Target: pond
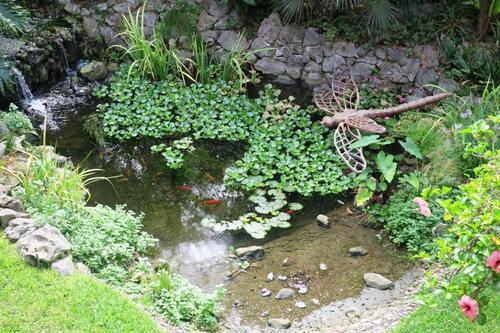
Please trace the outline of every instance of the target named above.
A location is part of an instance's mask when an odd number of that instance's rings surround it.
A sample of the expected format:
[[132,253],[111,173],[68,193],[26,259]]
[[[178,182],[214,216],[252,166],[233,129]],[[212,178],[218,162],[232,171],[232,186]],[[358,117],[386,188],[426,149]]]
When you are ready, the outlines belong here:
[[[58,98],[64,103],[49,102],[52,126],[48,133],[48,143],[56,146],[60,153],[71,157],[73,162],[87,168],[103,169],[102,175],[109,177],[109,182],[103,181],[90,184],[91,204],[126,204],[129,209],[144,213],[144,229],[160,240],[155,256],[165,259],[174,270],[205,291],[213,291],[219,284],[224,284],[227,290],[225,302],[227,320],[245,323],[264,323],[266,319],[261,315],[266,312],[272,317],[286,316],[291,319],[298,319],[326,304],[359,294],[363,288],[363,274],[370,271],[382,274],[392,279],[399,279],[409,267],[403,253],[387,242],[379,240],[377,231],[364,227],[360,216],[352,215],[347,204],[351,199],[332,197],[296,198],[306,207],[301,213],[293,216],[291,229],[271,231],[266,240],[258,241],[243,233],[233,234],[218,234],[201,226],[200,222],[205,217],[233,219],[253,209],[242,192],[226,188],[223,182],[224,171],[245,152],[245,144],[211,141],[196,142],[196,152],[187,156],[184,169],[174,171],[166,169],[159,157],[152,154],[145,142],[129,143],[99,150],[83,129],[84,118],[95,110],[96,101],[89,98],[76,99],[74,103],[67,103],[63,90]],[[265,256],[231,279],[227,277],[241,269],[229,253],[229,248],[261,244],[265,249]],[[273,297],[282,288],[293,286],[298,281],[307,286],[307,292],[285,300],[278,300]],[[348,252],[349,247],[363,245],[370,252],[364,257],[351,257]],[[318,214],[327,214],[332,222],[330,228],[321,227],[315,222]],[[261,297],[261,288],[268,288],[273,293],[268,297]],[[299,94],[305,90],[299,88],[285,92]],[[304,301],[305,308],[296,307],[295,301]],[[270,272],[274,274],[273,282],[265,282]],[[298,98],[303,104],[308,98]]]

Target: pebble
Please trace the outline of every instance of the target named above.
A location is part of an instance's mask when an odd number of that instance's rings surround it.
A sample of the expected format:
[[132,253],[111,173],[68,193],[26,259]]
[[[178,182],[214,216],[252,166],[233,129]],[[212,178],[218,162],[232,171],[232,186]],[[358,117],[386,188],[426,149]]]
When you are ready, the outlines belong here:
[[285,258],[282,262],[282,266],[289,266],[290,264],[288,256],[287,258]]
[[263,311],[260,316],[263,318],[265,317],[269,317],[270,313],[269,311]]
[[274,280],[274,275],[271,271],[270,273],[268,273],[266,280],[268,282],[270,282]]
[[306,286],[301,286],[298,291],[299,294],[304,294],[308,292],[308,287]]
[[329,227],[330,225],[329,217],[325,215],[321,214],[320,213],[317,217],[318,224],[321,226],[325,227]]
[[320,301],[316,298],[312,298],[311,301],[314,305],[320,305]]
[[296,307],[299,308],[305,308],[306,306],[306,304],[302,301],[296,301],[295,304]]
[[286,281],[287,280],[287,276],[282,275],[278,275],[278,280],[282,281]]
[[283,288],[276,294],[275,298],[278,299],[287,299],[293,297],[295,293],[292,289],[288,288]]
[[260,292],[262,297],[266,297],[271,295],[271,291],[266,288],[262,288]]
[[319,268],[321,271],[325,271],[329,270],[329,268],[326,264],[322,263],[320,263]]
[[353,247],[349,248],[349,252],[351,256],[363,256],[367,254],[368,254],[368,250],[365,247],[361,246],[355,246],[357,247]]

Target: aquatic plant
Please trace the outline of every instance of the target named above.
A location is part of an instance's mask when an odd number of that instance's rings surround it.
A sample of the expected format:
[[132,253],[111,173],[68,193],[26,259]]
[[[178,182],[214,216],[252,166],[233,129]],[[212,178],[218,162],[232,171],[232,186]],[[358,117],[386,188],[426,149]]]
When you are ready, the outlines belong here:
[[290,203],[286,200],[286,196],[281,190],[275,189],[271,189],[267,191],[259,189],[248,199],[256,205],[254,209],[256,213],[247,213],[239,217],[237,220],[229,221],[224,220],[220,221],[210,217],[204,218],[201,223],[205,227],[210,228],[218,232],[244,230],[254,238],[261,239],[265,237],[268,231],[274,228],[287,228],[291,227],[290,218],[293,213],[302,209],[302,204],[294,202]]
[[180,139],[172,141],[169,147],[165,144],[153,145],[150,150],[155,153],[160,153],[164,157],[165,161],[167,167],[173,169],[178,169],[182,167],[184,162],[184,158],[183,157],[185,152],[192,152],[196,149],[192,146],[193,140],[189,137],[185,137]]
[[30,120],[24,113],[20,111],[17,105],[10,103],[8,112],[2,112],[0,115],[0,122],[4,123],[8,130],[9,130],[10,134],[18,136],[23,135],[34,132],[34,129]]

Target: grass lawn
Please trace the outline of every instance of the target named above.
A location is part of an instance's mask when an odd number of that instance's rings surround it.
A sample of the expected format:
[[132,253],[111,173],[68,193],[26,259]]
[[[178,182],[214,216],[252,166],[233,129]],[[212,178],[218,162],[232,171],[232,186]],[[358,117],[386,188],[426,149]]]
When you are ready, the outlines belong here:
[[487,321],[485,325],[481,326],[475,323],[471,323],[467,318],[462,315],[458,306],[458,302],[454,300],[453,301],[441,300],[437,308],[430,308],[424,305],[416,311],[402,320],[401,322],[391,333],[462,333],[486,332],[491,333],[496,332],[500,332],[500,293],[491,294],[489,303],[485,311],[487,317]]
[[48,332],[52,333],[61,332],[149,332],[160,332],[153,320],[126,297],[108,286],[91,277],[80,275],[68,277],[62,277],[48,269],[38,269],[25,264],[12,245],[0,234],[0,332]]

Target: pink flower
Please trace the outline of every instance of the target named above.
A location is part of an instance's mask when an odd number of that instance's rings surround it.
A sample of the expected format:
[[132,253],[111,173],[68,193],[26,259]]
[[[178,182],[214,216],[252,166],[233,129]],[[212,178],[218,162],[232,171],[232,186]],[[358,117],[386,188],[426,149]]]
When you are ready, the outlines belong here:
[[407,102],[407,98],[404,96],[400,96],[398,97],[399,99],[399,103],[402,104]]
[[463,295],[459,302],[458,302],[462,312],[464,316],[468,317],[471,321],[474,321],[479,314],[479,304],[473,299],[466,295]]
[[489,266],[494,270],[497,272],[500,272],[500,251],[495,251],[487,258],[486,263]]
[[427,202],[423,199],[419,197],[415,197],[412,201],[420,207],[424,206],[425,207],[429,206],[428,205]]
[[424,206],[420,206],[420,212],[423,216],[428,217],[430,217],[432,214],[430,209],[428,208],[430,207]]

